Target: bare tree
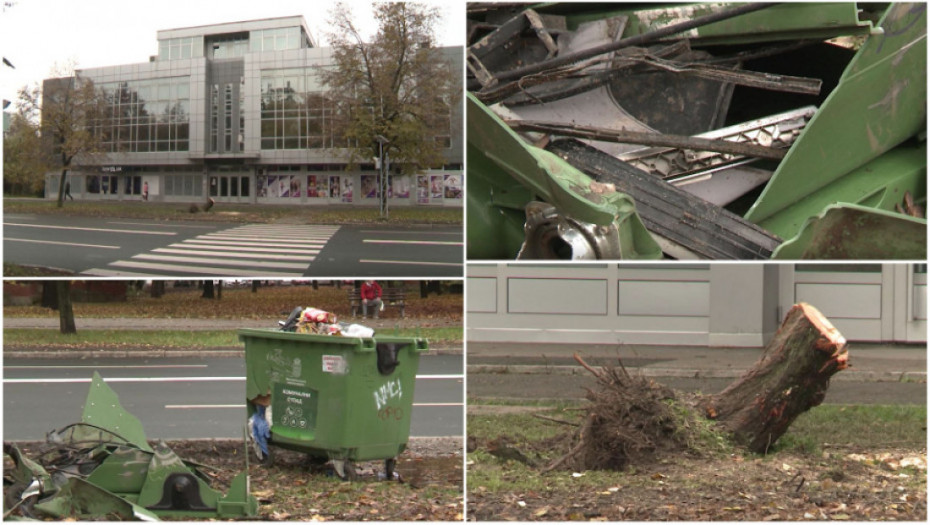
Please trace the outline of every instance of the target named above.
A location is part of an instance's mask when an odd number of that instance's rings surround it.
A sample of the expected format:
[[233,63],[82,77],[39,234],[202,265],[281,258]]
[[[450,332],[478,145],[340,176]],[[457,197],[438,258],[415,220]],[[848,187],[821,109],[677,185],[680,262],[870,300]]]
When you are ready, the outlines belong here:
[[337,109],[340,130],[350,144],[358,144],[352,151],[353,160],[378,157],[381,145],[404,173],[413,173],[419,170],[441,165],[443,161],[442,149],[448,147],[441,137],[450,136],[452,107],[460,100],[461,76],[433,45],[435,27],[440,18],[439,9],[424,4],[400,2],[375,3],[374,12],[380,28],[370,41],[366,41],[354,24],[352,11],[340,2],[331,14],[331,32],[327,35],[333,47],[334,67],[322,75]]

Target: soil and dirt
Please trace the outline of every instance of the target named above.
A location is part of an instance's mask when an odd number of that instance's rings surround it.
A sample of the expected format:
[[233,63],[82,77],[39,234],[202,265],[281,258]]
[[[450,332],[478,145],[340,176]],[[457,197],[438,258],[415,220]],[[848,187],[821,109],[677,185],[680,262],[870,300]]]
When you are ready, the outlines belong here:
[[[470,520],[518,521],[715,520],[779,521],[784,520],[926,520],[926,451],[889,448],[879,451],[838,448],[825,451],[821,455],[779,454],[775,457],[734,455],[724,458],[693,458],[678,455],[622,472],[605,473],[594,480],[585,480],[594,473],[550,473],[540,490],[494,490],[469,482],[468,506]],[[518,479],[527,476],[526,471],[485,455],[486,467],[508,470],[503,476]]]
[[[462,520],[464,509],[462,494],[463,478],[462,440],[458,438],[411,439],[406,451],[397,458],[396,472],[400,475],[402,483],[380,481],[378,474],[383,472],[383,462],[364,462],[357,465],[360,481],[346,482],[335,477],[330,466],[315,464],[304,454],[274,448],[275,458],[273,467],[264,467],[254,462],[250,463],[251,492],[260,500],[258,520],[319,521],[339,520],[363,521],[404,521],[415,520],[438,521]],[[234,440],[165,441],[182,458],[208,466],[216,488],[225,492],[231,479],[245,468],[243,442]],[[33,457],[43,442],[17,443],[28,457]]]

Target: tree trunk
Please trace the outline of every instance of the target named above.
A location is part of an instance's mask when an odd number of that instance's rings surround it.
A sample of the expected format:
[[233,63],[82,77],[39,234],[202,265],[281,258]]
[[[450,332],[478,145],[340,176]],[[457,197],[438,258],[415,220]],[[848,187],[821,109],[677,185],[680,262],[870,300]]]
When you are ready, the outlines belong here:
[[42,284],[42,291],[41,306],[47,308],[54,310],[58,310],[59,306],[58,297],[58,293],[56,281],[44,281]]
[[817,309],[803,302],[792,307],[773,339],[767,346],[760,360],[740,378],[721,392],[708,398],[705,415],[720,422],[733,433],[737,441],[758,453],[765,453],[776,440],[784,434],[797,416],[822,402],[833,374],[848,367],[847,341]]
[[260,281],[258,280],[252,280],[251,287],[251,292],[253,293],[257,293],[259,286]]
[[63,334],[77,334],[70,293],[71,289],[71,282],[67,280],[60,280],[56,282],[59,309],[60,331]]
[[223,285],[224,281],[223,280],[219,280],[218,282],[217,280],[216,291],[216,299],[221,301],[223,289]]
[[165,292],[165,280],[153,280],[151,288],[151,298],[159,298],[163,296]]
[[208,299],[215,299],[214,288],[214,282],[211,280],[204,280],[203,283],[203,292],[201,298]]

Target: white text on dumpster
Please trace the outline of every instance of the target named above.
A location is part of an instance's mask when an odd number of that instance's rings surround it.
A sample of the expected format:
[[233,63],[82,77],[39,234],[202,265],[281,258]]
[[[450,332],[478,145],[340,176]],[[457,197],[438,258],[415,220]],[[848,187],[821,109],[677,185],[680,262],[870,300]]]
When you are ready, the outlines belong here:
[[395,379],[389,381],[374,391],[374,396],[378,410],[381,410],[391,399],[397,399],[402,397],[402,389],[400,379]]

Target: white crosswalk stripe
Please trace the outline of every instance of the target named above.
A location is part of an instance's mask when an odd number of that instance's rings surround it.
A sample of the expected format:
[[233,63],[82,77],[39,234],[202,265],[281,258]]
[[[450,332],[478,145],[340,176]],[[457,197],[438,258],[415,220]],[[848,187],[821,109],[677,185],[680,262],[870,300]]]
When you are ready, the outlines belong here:
[[202,235],[138,254],[127,260],[121,260],[110,263],[104,267],[87,270],[84,274],[102,276],[137,275],[145,273],[167,275],[300,277],[304,274],[328,241],[339,230],[337,226],[289,225],[248,225]]

